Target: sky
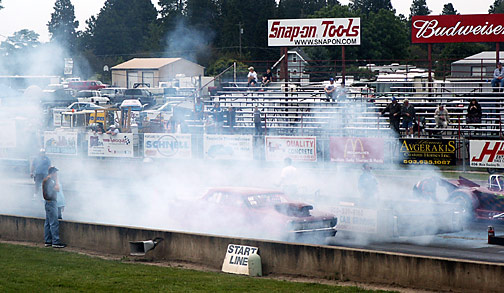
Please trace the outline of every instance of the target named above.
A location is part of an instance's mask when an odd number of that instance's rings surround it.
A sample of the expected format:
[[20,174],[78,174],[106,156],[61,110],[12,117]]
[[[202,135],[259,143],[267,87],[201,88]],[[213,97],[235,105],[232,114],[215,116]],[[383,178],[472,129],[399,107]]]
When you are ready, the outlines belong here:
[[[47,29],[47,25],[54,10],[54,6],[55,0],[2,0],[1,4],[5,7],[0,12],[0,42],[13,35],[13,33],[22,29],[29,29],[34,31],[40,35],[39,39],[42,43],[48,41],[50,37]],[[427,0],[427,4],[433,15],[440,14],[444,5],[451,2],[459,13],[464,14],[486,14],[491,4],[493,4],[494,0],[481,0],[477,1],[465,0],[454,0],[448,1],[440,0]],[[97,14],[105,2],[105,0],[72,0],[75,10],[76,17],[79,22],[79,30],[84,30],[86,25],[85,22],[90,16]],[[398,14],[409,15],[409,9],[413,0],[391,0],[393,6]],[[348,4],[350,0],[340,0],[340,4]],[[158,0],[152,0],[153,4],[157,4]]]

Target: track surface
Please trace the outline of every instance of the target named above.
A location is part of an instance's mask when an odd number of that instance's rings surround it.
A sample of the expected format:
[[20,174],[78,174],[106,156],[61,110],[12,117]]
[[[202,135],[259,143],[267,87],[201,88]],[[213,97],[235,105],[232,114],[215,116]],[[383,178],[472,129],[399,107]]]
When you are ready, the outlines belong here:
[[[494,225],[497,235],[504,234],[504,224],[484,222],[469,222],[464,230],[459,232],[434,235],[392,238],[378,242],[371,237],[365,239],[348,237],[339,232],[334,238],[328,240],[329,245],[402,253],[434,257],[444,257],[461,259],[504,263],[504,246],[487,245],[487,225]],[[2,203],[0,207],[0,213],[23,216],[45,217],[42,198],[33,199],[33,181],[24,173],[10,173],[0,177],[0,199]],[[79,205],[84,205],[83,200],[99,203],[103,201],[103,194],[92,194],[89,189],[84,192],[78,192],[83,185],[88,186],[98,183],[102,186],[109,183],[122,185],[123,196],[132,196],[128,188],[130,181],[103,177],[103,182],[96,182],[97,178],[86,178],[82,176],[76,176],[80,171],[71,175],[67,175],[63,181],[67,205],[64,215],[64,219],[78,221],[92,221],[93,214],[86,217],[82,217],[82,210]],[[141,226],[145,225],[135,225],[135,221],[130,219],[127,214],[116,220],[107,222],[111,224]],[[163,224],[153,228],[173,229],[170,227],[163,227]],[[77,178],[77,180],[69,180],[69,178]],[[137,192],[137,196],[143,193]],[[126,219],[124,223],[121,219]],[[103,222],[99,220],[95,222]]]

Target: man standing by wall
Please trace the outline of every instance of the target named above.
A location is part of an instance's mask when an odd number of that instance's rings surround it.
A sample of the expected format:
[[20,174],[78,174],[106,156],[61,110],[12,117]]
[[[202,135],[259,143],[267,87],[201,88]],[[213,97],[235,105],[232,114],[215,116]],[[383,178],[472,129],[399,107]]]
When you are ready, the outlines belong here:
[[43,181],[42,185],[43,195],[45,202],[45,208],[46,216],[44,226],[44,233],[45,247],[62,248],[66,247],[66,245],[60,242],[59,233],[58,209],[57,204],[57,194],[60,190],[57,173],[58,169],[55,167],[50,167],[48,170],[48,175]]
[[42,182],[47,175],[48,173],[48,168],[50,167],[51,163],[50,159],[46,156],[45,149],[40,149],[39,154],[33,161],[32,163],[31,170],[31,177],[34,178],[35,184],[35,191],[33,197],[36,198],[40,195],[40,193]]
[[401,115],[403,118],[403,125],[402,125],[406,130],[406,137],[410,137],[413,138],[413,123],[416,117],[416,112],[413,106],[413,105],[410,104],[408,99],[404,99],[403,105],[401,109]]

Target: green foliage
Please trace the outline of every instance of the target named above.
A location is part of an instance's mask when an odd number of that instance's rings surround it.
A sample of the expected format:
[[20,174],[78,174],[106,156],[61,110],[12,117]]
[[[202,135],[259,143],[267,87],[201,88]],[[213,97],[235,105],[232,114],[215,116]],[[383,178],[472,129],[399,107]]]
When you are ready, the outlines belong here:
[[79,22],[75,20],[74,6],[72,4],[70,0],[56,0],[54,7],[54,11],[51,15],[51,19],[47,24],[49,32],[51,35],[51,40],[57,42],[61,45],[73,51],[76,38],[76,30],[79,26]]
[[448,3],[443,6],[442,15],[455,15],[459,14],[455,9],[452,3]]
[[350,7],[355,11],[361,14],[366,15],[370,13],[370,12],[377,13],[382,9],[393,11],[395,14],[395,9],[393,9],[392,5],[390,0],[351,0],[351,2]]
[[247,72],[247,70],[248,66],[245,64],[239,61],[235,58],[227,56],[223,56],[212,63],[212,64],[207,70],[207,75],[214,76],[219,74],[229,67],[235,62],[236,62],[236,66],[237,72]]
[[488,13],[492,14],[503,13],[504,13],[504,0],[494,0],[494,2],[490,7],[488,11]]
[[373,292],[355,287],[344,287],[325,285],[313,283],[289,282],[219,273],[189,270],[100,259],[74,253],[44,248],[38,248],[0,244],[0,258],[2,262],[2,274],[0,274],[0,292],[7,292],[153,292],[248,292]]
[[413,1],[410,8],[410,19],[414,16],[421,16],[428,15],[432,12],[428,7],[426,1],[427,0],[413,0]]

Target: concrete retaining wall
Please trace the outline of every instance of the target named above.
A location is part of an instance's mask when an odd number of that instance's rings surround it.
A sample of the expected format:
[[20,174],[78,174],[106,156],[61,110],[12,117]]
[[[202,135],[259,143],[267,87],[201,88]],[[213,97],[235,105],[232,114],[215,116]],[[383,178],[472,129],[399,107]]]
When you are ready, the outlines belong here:
[[[502,290],[501,279],[504,274],[504,265],[491,263],[429,257],[328,246],[304,245],[280,242],[252,240],[168,231],[159,231],[129,227],[62,221],[60,227],[61,239],[70,246],[108,254],[129,255],[129,241],[146,240],[161,236],[165,240],[154,250],[148,253],[149,257],[160,260],[175,260],[193,262],[217,269],[221,267],[228,244],[232,243],[259,247],[264,274],[282,274],[372,283],[393,284],[411,288],[421,288],[435,290],[444,290],[497,292]],[[43,219],[36,218],[0,215],[0,239],[43,243]]]

